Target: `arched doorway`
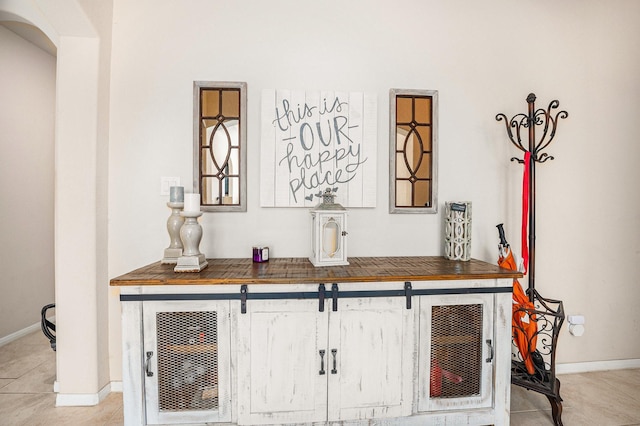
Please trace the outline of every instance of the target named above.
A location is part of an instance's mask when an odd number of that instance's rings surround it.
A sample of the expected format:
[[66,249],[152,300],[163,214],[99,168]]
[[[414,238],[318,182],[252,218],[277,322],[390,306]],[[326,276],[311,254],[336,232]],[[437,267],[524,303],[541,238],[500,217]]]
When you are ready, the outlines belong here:
[[[57,372],[58,392],[55,405],[95,405],[109,392],[108,285],[106,262],[107,221],[105,212],[107,203],[106,178],[107,155],[102,155],[106,150],[108,129],[99,135],[98,129],[108,128],[108,59],[101,63],[102,58],[109,58],[109,51],[102,57],[100,39],[94,23],[102,24],[100,13],[112,7],[112,1],[98,2],[80,2],[76,0],[32,0],[28,2],[17,0],[0,0],[0,20],[10,20],[30,24],[42,31],[57,47],[55,130],[54,217],[55,296],[57,333]],[[106,19],[109,32],[104,39],[110,37],[110,20]]]
[[39,328],[40,308],[54,301],[54,170],[56,49],[52,42],[36,27],[18,21],[0,21],[0,91],[4,100],[0,106],[0,160],[0,229],[3,242],[0,246],[0,267],[3,272],[3,278],[0,286],[3,296],[0,300],[0,338],[11,340]]

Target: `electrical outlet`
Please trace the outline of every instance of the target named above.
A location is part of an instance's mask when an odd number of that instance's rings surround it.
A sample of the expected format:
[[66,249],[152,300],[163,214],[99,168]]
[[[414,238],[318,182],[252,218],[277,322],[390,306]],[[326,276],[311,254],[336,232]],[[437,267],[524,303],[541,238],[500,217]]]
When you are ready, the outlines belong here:
[[581,325],[585,324],[585,319],[583,315],[568,315],[567,319],[570,324],[575,325]]
[[180,186],[180,178],[178,177],[161,177],[160,188],[160,195],[162,196],[166,196],[170,195],[170,187],[175,186]]

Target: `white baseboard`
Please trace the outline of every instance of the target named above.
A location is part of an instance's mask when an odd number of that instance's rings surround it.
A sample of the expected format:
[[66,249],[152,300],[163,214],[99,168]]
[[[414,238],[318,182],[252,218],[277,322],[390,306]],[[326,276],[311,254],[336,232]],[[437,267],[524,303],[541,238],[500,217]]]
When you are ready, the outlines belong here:
[[[31,325],[23,329],[17,331],[6,336],[0,338],[0,347],[12,342],[33,332],[37,330],[41,330],[41,322],[36,323]],[[55,323],[55,316],[46,319],[54,323]]]
[[111,387],[111,392],[117,392],[122,393],[123,391],[123,385],[122,381],[113,381],[110,383]]
[[570,374],[588,372],[625,369],[633,369],[640,368],[640,359],[628,359],[626,360],[621,360],[599,361],[574,363],[556,364],[556,374]]
[[103,399],[107,397],[112,390],[111,387],[111,382],[101,389],[98,393],[82,394],[71,394],[57,393],[56,398],[56,407],[67,406],[94,406],[99,404]]
[[101,389],[98,393],[98,400],[99,402],[103,400],[110,394],[111,390],[111,383],[109,383]]
[[56,400],[55,407],[72,406],[94,406],[99,404],[99,393],[89,394],[68,394],[58,393],[56,396]]

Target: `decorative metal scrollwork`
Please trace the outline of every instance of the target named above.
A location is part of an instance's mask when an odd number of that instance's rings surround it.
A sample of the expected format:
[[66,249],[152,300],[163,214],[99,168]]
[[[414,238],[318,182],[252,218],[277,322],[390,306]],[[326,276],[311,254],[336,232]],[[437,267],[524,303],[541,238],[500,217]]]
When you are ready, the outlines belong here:
[[[208,154],[217,172],[212,174],[216,177],[221,180],[225,178],[225,170],[229,170],[229,162],[233,144],[229,130],[225,123],[226,118],[221,114],[214,118],[219,122],[214,127],[208,139]],[[217,156],[215,151],[216,145],[219,152]],[[218,144],[214,143],[214,139]]]
[[[517,310],[526,313],[529,321],[535,322],[537,326],[537,332],[528,339],[528,352],[532,358],[534,369],[533,373],[527,370],[523,357],[516,344],[512,341],[512,382],[519,384],[525,383],[525,387],[544,393],[554,392],[555,383],[555,350],[561,327],[564,320],[564,310],[562,301],[543,298],[534,290],[534,301],[535,309],[521,308]],[[525,330],[513,325],[514,331],[526,334]]]
[[[531,93],[527,98],[528,108],[528,113],[520,113],[515,115],[509,120],[505,114],[501,113],[496,115],[496,121],[504,121],[506,130],[511,143],[523,152],[530,152],[533,160],[540,163],[555,159],[554,157],[542,152],[552,141],[555,135],[559,119],[566,119],[568,115],[567,111],[562,110],[555,112],[559,107],[559,101],[555,100],[551,101],[546,110],[541,108],[536,110],[534,105],[536,98],[535,94]],[[524,147],[522,139],[522,133],[528,133],[529,139],[529,147]],[[536,140],[535,133],[536,127],[541,127],[542,133],[540,138]],[[522,164],[524,160],[513,156],[510,161],[516,161]],[[522,130],[526,128],[526,132]]]

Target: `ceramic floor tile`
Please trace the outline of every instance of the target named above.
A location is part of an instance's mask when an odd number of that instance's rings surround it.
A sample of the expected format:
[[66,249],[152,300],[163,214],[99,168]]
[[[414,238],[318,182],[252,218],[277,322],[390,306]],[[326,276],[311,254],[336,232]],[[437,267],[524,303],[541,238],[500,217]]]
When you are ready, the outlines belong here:
[[[636,369],[561,375],[557,376],[561,383],[560,394],[563,399],[563,407],[562,418],[564,425],[624,426],[640,424],[640,385],[640,370]],[[546,396],[512,385],[511,413],[511,424],[517,426],[540,425],[553,424],[549,403]]]
[[[48,340],[38,331],[0,348],[0,425],[5,426],[122,426],[124,422],[121,393],[111,393],[99,405],[91,407],[55,407],[55,394],[52,389],[55,372],[55,353],[51,350]],[[562,419],[566,426],[640,426],[640,369],[633,369],[560,375],[561,395],[564,400]],[[550,404],[545,396],[517,386],[511,385],[511,414],[510,425],[515,426],[553,426]]]
[[15,426],[52,426],[85,425],[116,425],[121,417],[120,412],[122,411],[121,394],[111,394],[97,406],[87,407],[55,407],[55,394],[6,394],[0,395],[0,424]]
[[[554,424],[550,410],[546,411],[537,411],[516,412],[511,413],[510,420],[510,426],[544,426],[548,425],[553,426]],[[564,417],[563,416],[563,422],[566,426],[570,423],[564,422]]]
[[511,411],[514,412],[526,411],[545,410],[550,410],[551,408],[549,401],[544,395],[531,391],[516,385],[511,385]]
[[104,425],[112,420],[117,411],[122,411],[121,394],[112,393],[105,398],[99,405],[88,407],[58,407],[48,411],[46,416],[38,417],[33,420],[44,421],[43,425],[58,425],[63,426],[75,424],[82,425]]
[[639,424],[637,417],[623,412],[625,408],[621,405],[616,405],[603,407],[599,404],[586,404],[581,406],[576,406],[564,409],[562,416],[563,423],[566,425],[582,425],[605,426],[626,426]]
[[[105,426],[123,426],[124,424],[124,415],[122,407],[122,405],[120,405],[119,409],[114,412],[112,416],[105,424]],[[119,403],[122,404],[122,402]]]
[[[55,393],[48,394],[0,394],[0,418],[3,425],[18,426],[45,425],[46,418],[49,417],[55,404]],[[40,420],[41,413],[45,413]]]
[[50,347],[48,339],[43,335],[41,331],[35,331],[24,336],[1,347],[0,354],[0,361],[5,361],[7,357],[18,357],[23,358],[35,353],[42,353],[50,351],[53,352]]
[[632,384],[625,386],[623,381],[619,382],[613,378],[622,373],[610,374],[602,372],[596,373],[585,373],[560,376],[562,384],[561,395],[564,400],[565,412],[570,412],[577,421],[598,420],[593,424],[612,425],[626,425],[640,423],[640,401],[631,392]]
[[625,394],[628,397],[640,402],[640,369],[627,369],[623,370],[618,370],[586,373],[592,375],[594,380],[605,383],[617,392]]
[[[5,379],[14,379],[19,378],[39,365],[46,362],[55,363],[55,352],[48,347],[48,341],[43,335],[38,336],[37,333],[33,333],[22,338],[3,346],[0,351],[0,378]],[[34,339],[34,335],[40,338]],[[21,344],[24,338],[25,344]]]
[[46,393],[53,392],[53,388],[56,377],[55,357],[54,359],[48,362],[44,362],[15,380],[12,380],[4,386],[0,386],[0,393]]

